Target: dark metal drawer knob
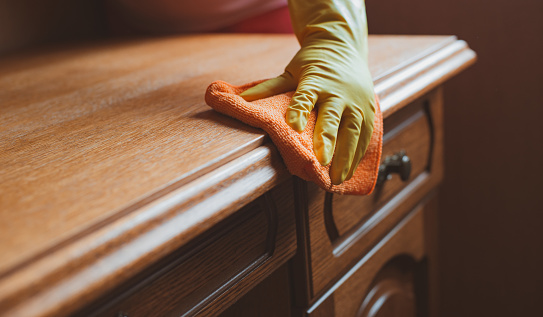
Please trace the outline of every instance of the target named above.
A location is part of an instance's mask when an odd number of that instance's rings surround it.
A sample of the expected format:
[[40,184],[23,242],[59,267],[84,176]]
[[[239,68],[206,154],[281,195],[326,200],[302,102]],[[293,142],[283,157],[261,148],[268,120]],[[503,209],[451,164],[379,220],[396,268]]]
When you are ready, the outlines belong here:
[[383,184],[387,180],[391,178],[391,174],[395,173],[399,174],[402,181],[406,181],[409,179],[411,172],[411,162],[410,158],[406,155],[405,151],[401,151],[391,156],[387,156],[384,161],[380,166],[376,185],[379,186]]

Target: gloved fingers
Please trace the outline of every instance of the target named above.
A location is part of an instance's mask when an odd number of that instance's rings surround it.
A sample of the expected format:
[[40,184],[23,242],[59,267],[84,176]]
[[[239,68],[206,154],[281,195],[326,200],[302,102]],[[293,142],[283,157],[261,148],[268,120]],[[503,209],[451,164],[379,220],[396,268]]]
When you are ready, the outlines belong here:
[[336,140],[338,131],[340,124],[343,111],[343,107],[340,100],[330,99],[319,103],[317,120],[313,136],[313,146],[314,152],[320,164],[324,166],[328,165],[332,159],[336,145]]
[[268,97],[296,89],[296,82],[289,73],[286,72],[281,75],[275,78],[270,79],[248,89],[239,95],[247,101],[252,101]]
[[286,122],[295,130],[299,132],[303,131],[305,129],[310,112],[313,109],[318,98],[317,88],[307,80],[302,80],[298,85],[296,92],[293,96],[289,107],[286,114]]
[[360,162],[364,156],[369,145],[373,131],[373,126],[368,120],[364,120],[362,124],[362,128],[357,147],[356,153],[353,159],[353,163],[349,172],[345,180],[349,180],[354,174]]
[[338,133],[334,158],[333,157],[330,173],[331,180],[334,185],[338,185],[346,180],[351,168],[357,149],[363,122],[363,117],[362,113],[346,110],[343,115]]

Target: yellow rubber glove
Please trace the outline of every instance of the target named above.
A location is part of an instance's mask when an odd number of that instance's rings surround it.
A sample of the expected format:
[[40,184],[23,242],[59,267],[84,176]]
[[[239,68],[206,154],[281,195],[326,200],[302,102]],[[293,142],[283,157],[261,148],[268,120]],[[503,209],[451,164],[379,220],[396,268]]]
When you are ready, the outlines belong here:
[[368,67],[367,56],[367,26],[364,0],[288,0],[292,23],[301,48],[287,66],[283,74],[249,89],[240,95],[246,100],[252,101],[296,89],[286,116],[286,121],[294,130],[302,132],[305,128],[310,111],[317,105],[318,115],[313,138],[316,157],[323,166],[328,165],[333,158],[330,175],[333,184],[339,184],[351,178],[367,148],[372,134],[376,102],[374,98],[373,83]]

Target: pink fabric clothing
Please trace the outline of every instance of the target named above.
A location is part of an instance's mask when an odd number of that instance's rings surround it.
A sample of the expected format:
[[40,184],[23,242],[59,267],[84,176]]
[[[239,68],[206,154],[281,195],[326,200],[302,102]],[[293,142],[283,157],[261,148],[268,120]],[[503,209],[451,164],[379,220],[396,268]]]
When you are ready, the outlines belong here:
[[289,10],[287,6],[286,6],[252,18],[247,19],[231,26],[219,30],[220,32],[235,33],[293,33],[293,30],[290,18]]
[[[186,33],[226,31],[237,32],[278,32],[282,33],[289,32],[290,22],[288,15],[287,0],[182,0],[109,0],[110,21],[116,33],[134,33],[138,32],[155,33]],[[273,24],[282,25],[274,31]],[[250,20],[254,21],[249,24],[245,22]],[[285,24],[289,25],[285,31]],[[289,23],[284,23],[286,19]]]

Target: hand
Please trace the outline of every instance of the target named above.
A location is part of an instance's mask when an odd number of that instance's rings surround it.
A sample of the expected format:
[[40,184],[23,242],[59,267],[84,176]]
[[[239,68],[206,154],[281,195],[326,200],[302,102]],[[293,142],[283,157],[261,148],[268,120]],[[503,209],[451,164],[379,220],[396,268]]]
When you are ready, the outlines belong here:
[[[373,130],[375,107],[376,103],[373,90],[373,82],[367,64],[367,33],[365,25],[365,12],[363,12],[363,26],[349,25],[347,18],[340,21],[320,21],[318,31],[308,32],[309,25],[302,29],[303,37],[298,36],[302,46],[286,68],[283,74],[249,89],[240,95],[246,100],[251,101],[289,91],[296,90],[286,115],[286,122],[294,129],[301,132],[305,129],[309,114],[314,107],[318,106],[318,115],[313,138],[314,152],[321,165],[327,165],[332,161],[330,172],[332,183],[337,185],[351,178],[367,149]],[[339,1],[319,1],[334,7]],[[334,16],[322,13],[316,17]],[[344,1],[350,4],[357,1]],[[314,10],[308,10],[314,15]],[[292,1],[290,2],[292,15]]]

